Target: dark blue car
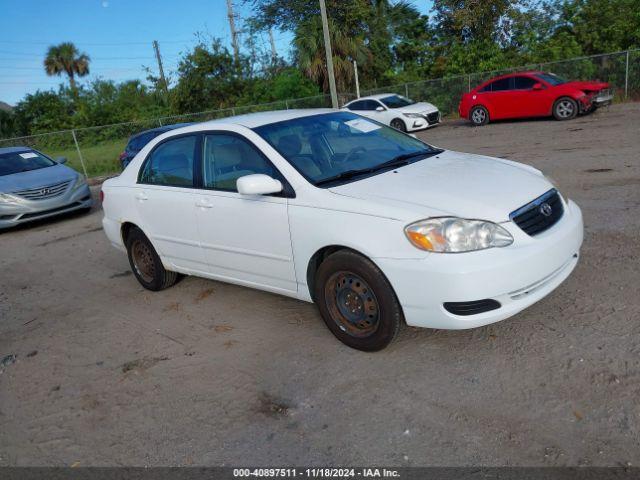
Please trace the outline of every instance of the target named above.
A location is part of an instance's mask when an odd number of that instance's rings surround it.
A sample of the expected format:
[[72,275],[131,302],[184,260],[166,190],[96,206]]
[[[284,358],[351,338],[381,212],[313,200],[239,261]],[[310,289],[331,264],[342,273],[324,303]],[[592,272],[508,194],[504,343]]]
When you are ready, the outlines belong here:
[[130,137],[124,151],[120,154],[119,158],[122,170],[123,170],[141,149],[154,138],[166,132],[175,129],[191,125],[194,123],[177,123],[143,131]]

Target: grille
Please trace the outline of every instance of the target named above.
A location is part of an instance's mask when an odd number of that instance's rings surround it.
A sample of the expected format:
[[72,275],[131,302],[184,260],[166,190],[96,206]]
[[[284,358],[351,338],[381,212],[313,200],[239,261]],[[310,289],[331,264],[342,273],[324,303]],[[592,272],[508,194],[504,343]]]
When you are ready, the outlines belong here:
[[57,212],[59,212],[75,207],[79,206],[81,204],[78,202],[73,202],[71,204],[56,208],[42,211],[24,214],[19,218],[24,219],[35,218],[43,216]]
[[484,299],[482,300],[464,302],[445,302],[443,305],[446,310],[451,313],[457,315],[466,316],[473,315],[497,309],[501,307],[501,305],[498,301],[491,299]]
[[511,213],[509,218],[528,235],[533,236],[543,232],[550,228],[560,220],[564,212],[564,208],[559,194],[556,189],[552,189],[528,204]]
[[70,180],[46,186],[19,191],[13,193],[27,199],[32,200],[42,200],[54,197],[63,194],[66,190],[71,181]]
[[431,124],[438,123],[440,119],[440,115],[439,112],[432,112],[427,115],[427,120],[429,124]]

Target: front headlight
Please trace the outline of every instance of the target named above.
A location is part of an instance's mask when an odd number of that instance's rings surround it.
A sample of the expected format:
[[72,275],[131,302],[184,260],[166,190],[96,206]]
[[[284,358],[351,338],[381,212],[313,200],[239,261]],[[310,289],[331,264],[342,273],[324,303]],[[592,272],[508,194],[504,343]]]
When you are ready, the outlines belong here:
[[473,220],[451,217],[442,217],[423,220],[408,225],[405,229],[406,236],[413,245],[420,249],[433,252],[446,253],[456,253],[480,250],[496,247],[504,247],[513,243],[513,238],[508,231],[499,225],[491,222],[479,220]]
[[405,116],[411,118],[423,118],[423,115],[418,113],[404,113]]
[[83,175],[79,174],[72,188],[74,191],[80,188],[85,185],[86,185],[86,181]]
[[9,194],[0,193],[0,204],[14,204],[18,203],[19,199]]

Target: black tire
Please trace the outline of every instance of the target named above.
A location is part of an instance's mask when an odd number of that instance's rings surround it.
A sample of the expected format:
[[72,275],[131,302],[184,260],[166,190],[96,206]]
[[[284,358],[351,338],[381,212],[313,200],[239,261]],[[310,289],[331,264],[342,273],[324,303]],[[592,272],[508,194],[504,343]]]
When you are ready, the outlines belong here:
[[482,126],[486,125],[489,121],[489,112],[485,107],[478,105],[479,106],[474,106],[471,110],[469,114],[469,119],[474,126]]
[[553,109],[553,115],[555,119],[560,121],[569,120],[575,118],[579,112],[578,104],[575,100],[569,97],[561,97],[554,102]]
[[395,118],[397,119],[394,119],[390,122],[390,126],[402,132],[406,132],[407,130],[406,124],[403,120],[399,119]]
[[378,351],[389,345],[396,337],[404,321],[402,310],[397,298],[390,284],[380,269],[368,259],[352,251],[342,250],[327,257],[321,264],[315,276],[315,300],[325,324],[334,335],[347,346],[364,351]]
[[175,284],[178,278],[178,273],[166,270],[163,265],[152,244],[140,229],[134,227],[129,233],[126,240],[126,245],[130,266],[135,276],[141,285],[145,288],[152,291],[159,291],[169,287]]

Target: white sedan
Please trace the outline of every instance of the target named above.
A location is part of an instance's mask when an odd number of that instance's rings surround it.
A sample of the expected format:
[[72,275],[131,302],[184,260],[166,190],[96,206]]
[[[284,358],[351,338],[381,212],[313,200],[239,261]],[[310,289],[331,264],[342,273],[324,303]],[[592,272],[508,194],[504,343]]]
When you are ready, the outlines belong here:
[[403,324],[444,329],[467,329],[508,318],[549,294],[565,280],[576,266],[583,236],[582,214],[577,204],[563,197],[541,172],[529,166],[505,160],[438,149],[401,132],[349,112],[323,109],[258,113],[197,124],[168,132],[147,143],[121,175],[103,183],[104,231],[113,245],[127,253],[134,275],[145,288],[157,291],[173,285],[179,274],[194,275],[265,290],[316,303],[329,330],[346,345],[363,350],[380,350],[391,342]]
[[342,109],[351,111],[404,132],[412,132],[428,128],[440,124],[441,118],[438,108],[427,102],[416,102],[403,96],[391,93],[385,93],[360,98],[344,105]]

